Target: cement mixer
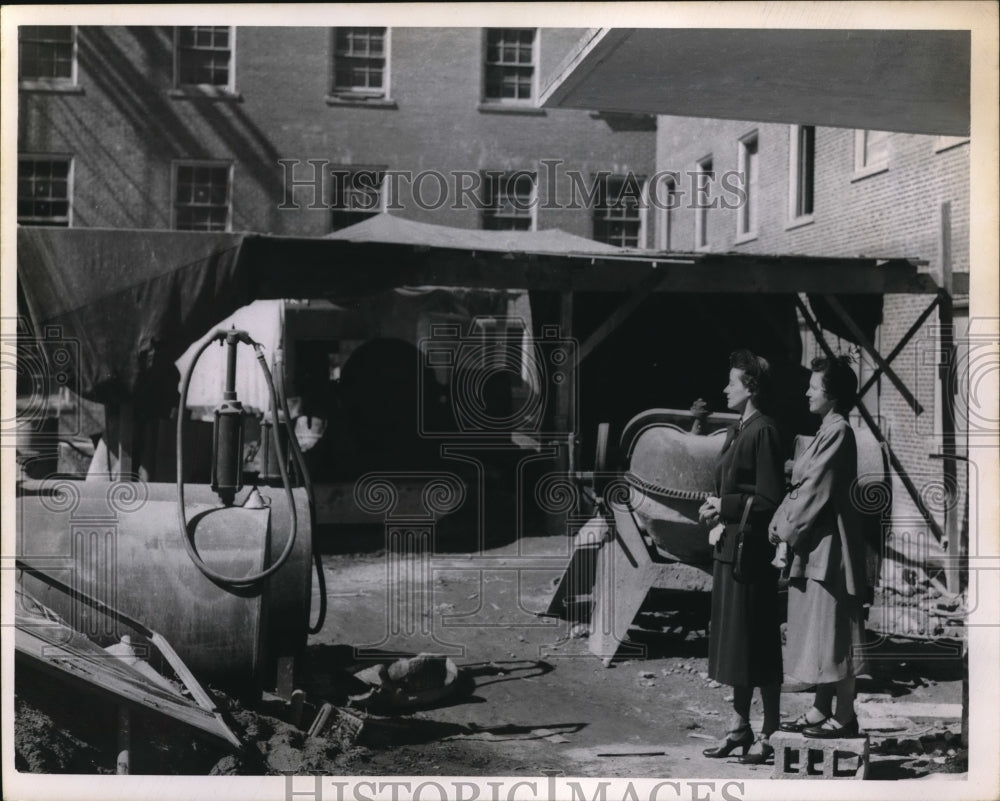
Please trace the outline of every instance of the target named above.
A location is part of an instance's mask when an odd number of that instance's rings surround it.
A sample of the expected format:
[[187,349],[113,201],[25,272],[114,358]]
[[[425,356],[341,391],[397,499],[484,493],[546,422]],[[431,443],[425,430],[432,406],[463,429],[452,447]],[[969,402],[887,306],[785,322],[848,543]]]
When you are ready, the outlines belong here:
[[[177,483],[149,483],[127,480],[75,480],[59,477],[19,482],[18,568],[26,592],[101,645],[116,642],[119,635],[113,615],[103,614],[99,605],[80,603],[80,597],[95,598],[164,635],[191,670],[204,678],[235,681],[254,689],[290,682],[295,658],[304,648],[309,627],[312,557],[312,510],[307,487],[293,487],[287,468],[293,460],[305,475],[300,453],[292,459],[284,449],[287,441],[295,452],[295,436],[278,437],[278,411],[285,399],[276,389],[260,347],[243,331],[219,331],[202,346],[198,356],[212,343],[222,342],[229,349],[225,391],[215,414],[211,486],[184,484],[183,413],[177,414]],[[243,486],[243,424],[245,413],[234,391],[237,345],[253,346],[270,388],[273,425],[268,428],[281,478],[279,486]],[[179,409],[183,409],[196,358],[184,378]]]
[[[650,602],[651,591],[711,592],[712,552],[705,529],[698,521],[698,508],[714,488],[715,466],[725,441],[726,429],[739,419],[735,414],[708,414],[696,407],[691,411],[655,409],[638,414],[625,425],[620,441],[621,465],[609,464],[608,429],[605,423],[599,433],[594,473],[580,473],[579,479],[592,484],[597,503],[596,513],[577,534],[572,555],[545,614],[589,626],[589,649],[607,665],[626,647],[638,657],[643,651],[626,645],[629,630],[641,608]],[[859,468],[857,485],[852,490],[862,514],[868,548],[869,583],[873,587],[878,575],[882,532],[881,515],[892,507],[887,457],[869,431],[856,429]],[[795,453],[808,444],[810,437],[797,436]]]

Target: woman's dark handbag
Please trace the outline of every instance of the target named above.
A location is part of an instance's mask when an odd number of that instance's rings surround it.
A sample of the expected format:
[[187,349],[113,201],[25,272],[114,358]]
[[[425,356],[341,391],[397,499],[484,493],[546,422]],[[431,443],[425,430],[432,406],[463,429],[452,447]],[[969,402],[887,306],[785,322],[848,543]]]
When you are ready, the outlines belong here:
[[746,502],[736,535],[732,568],[732,572],[734,580],[741,583],[748,583],[754,581],[759,575],[758,568],[760,559],[755,549],[748,524],[748,519],[753,498],[751,495]]

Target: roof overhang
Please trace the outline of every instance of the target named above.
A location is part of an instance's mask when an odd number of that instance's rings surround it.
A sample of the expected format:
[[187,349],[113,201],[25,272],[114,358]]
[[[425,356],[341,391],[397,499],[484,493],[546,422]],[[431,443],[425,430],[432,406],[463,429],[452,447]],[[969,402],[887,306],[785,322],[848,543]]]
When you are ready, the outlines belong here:
[[906,30],[603,28],[590,30],[564,61],[540,97],[540,106],[623,113],[639,113],[893,131],[907,133],[962,136],[969,135],[971,32],[967,30]]

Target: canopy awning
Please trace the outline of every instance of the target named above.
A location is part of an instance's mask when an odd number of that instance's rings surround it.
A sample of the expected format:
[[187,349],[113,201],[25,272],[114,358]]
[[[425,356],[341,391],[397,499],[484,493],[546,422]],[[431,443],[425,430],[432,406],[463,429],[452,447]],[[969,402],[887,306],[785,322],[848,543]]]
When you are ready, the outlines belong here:
[[684,254],[621,250],[559,232],[504,232],[483,246],[469,247],[483,232],[396,222],[397,241],[376,238],[352,241],[361,231],[322,239],[191,232],[23,227],[18,229],[18,279],[37,337],[71,341],[80,358],[70,386],[88,399],[106,403],[134,399],[176,383],[175,360],[209,328],[253,300],[273,298],[355,299],[402,286],[432,286],[565,292],[810,293],[846,295],[937,292],[937,285],[909,259],[839,258],[706,253]]
[[610,112],[652,114],[893,131],[920,134],[967,136],[970,130],[970,88],[971,32],[967,30],[928,30],[605,28],[590,30],[563,63],[540,96],[540,106]]

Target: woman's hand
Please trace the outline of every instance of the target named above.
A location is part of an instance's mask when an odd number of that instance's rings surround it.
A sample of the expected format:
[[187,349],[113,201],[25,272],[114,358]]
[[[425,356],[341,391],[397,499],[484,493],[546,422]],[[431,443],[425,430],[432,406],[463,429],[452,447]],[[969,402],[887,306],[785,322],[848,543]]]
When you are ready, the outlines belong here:
[[778,544],[782,541],[778,535],[776,522],[772,521],[769,527],[769,539],[770,543],[774,544]]
[[708,527],[712,528],[720,522],[720,508],[721,502],[719,497],[709,495],[699,509],[699,520]]

